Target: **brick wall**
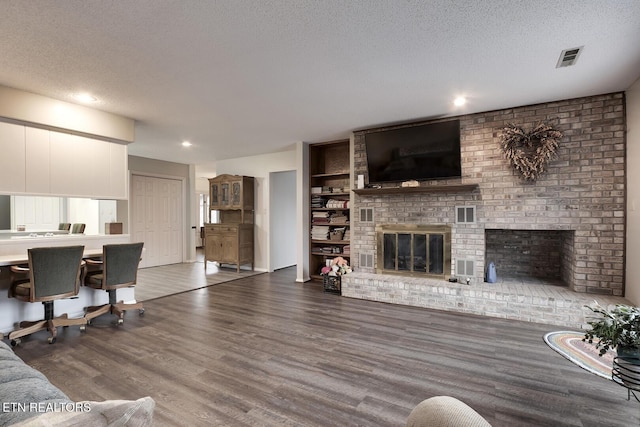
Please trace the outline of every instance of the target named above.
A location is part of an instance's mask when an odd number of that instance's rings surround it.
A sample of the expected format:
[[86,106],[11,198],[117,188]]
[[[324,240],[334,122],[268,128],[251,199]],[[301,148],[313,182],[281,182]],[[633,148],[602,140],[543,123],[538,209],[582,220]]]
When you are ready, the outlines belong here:
[[[351,244],[353,265],[358,267],[359,253],[375,253],[375,224],[448,224],[452,226],[452,274],[455,274],[455,259],[470,259],[475,261],[474,280],[483,280],[485,265],[485,229],[571,231],[574,239],[564,239],[561,244],[563,259],[560,276],[575,291],[624,296],[625,183],[625,127],[624,94],[615,93],[469,115],[460,116],[462,165],[462,178],[424,182],[420,185],[453,183],[478,184],[479,188],[473,192],[354,196]],[[550,122],[564,133],[556,158],[550,162],[545,173],[534,183],[525,182],[506,161],[499,147],[499,133],[501,128],[510,123],[530,129],[541,121]],[[354,134],[354,175],[366,174],[365,130]],[[477,222],[473,224],[455,225],[455,206],[476,205]],[[374,223],[361,223],[357,212],[360,207],[374,208]],[[359,268],[363,272],[375,273],[375,268]]]

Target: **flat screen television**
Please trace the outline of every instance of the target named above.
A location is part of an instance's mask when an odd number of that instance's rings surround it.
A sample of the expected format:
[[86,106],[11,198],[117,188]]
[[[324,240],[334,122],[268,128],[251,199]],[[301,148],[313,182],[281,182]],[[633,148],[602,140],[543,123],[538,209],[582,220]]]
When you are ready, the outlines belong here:
[[369,132],[364,135],[368,168],[369,184],[399,181],[436,179],[456,177],[461,177],[460,128],[459,119],[440,122],[394,128],[386,130]]

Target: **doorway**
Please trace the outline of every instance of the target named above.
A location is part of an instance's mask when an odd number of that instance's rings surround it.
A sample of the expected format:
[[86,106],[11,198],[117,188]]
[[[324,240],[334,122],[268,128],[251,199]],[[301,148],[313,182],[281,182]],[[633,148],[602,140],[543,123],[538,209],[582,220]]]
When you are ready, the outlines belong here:
[[269,271],[273,271],[279,269],[296,265],[297,261],[296,246],[298,232],[296,217],[296,171],[270,172],[270,230],[269,234],[270,250],[270,265]]

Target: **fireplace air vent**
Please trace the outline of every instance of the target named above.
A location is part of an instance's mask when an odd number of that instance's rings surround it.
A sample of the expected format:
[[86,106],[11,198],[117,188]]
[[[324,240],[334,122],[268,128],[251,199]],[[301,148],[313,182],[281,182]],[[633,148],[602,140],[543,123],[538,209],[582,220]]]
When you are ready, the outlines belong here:
[[360,222],[365,223],[371,223],[374,221],[373,216],[373,208],[360,208]]
[[362,268],[374,268],[374,254],[370,253],[360,253],[360,258],[359,267]]
[[476,206],[456,206],[456,223],[461,224],[472,224],[476,222],[475,218],[476,218]]
[[575,64],[584,46],[563,50],[560,55],[556,68],[571,66]]
[[470,277],[474,276],[475,263],[474,260],[468,259],[456,259],[456,276],[463,276]]

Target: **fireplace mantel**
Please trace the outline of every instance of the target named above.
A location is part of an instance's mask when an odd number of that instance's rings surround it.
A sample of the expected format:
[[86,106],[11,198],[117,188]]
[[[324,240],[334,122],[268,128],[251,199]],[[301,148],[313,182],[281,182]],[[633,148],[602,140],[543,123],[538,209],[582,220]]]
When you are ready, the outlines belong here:
[[415,187],[395,187],[369,188],[357,189],[353,190],[356,194],[364,196],[395,194],[393,195],[404,194],[427,193],[458,192],[471,192],[475,190],[479,187],[478,184],[445,184],[441,185],[431,185]]

